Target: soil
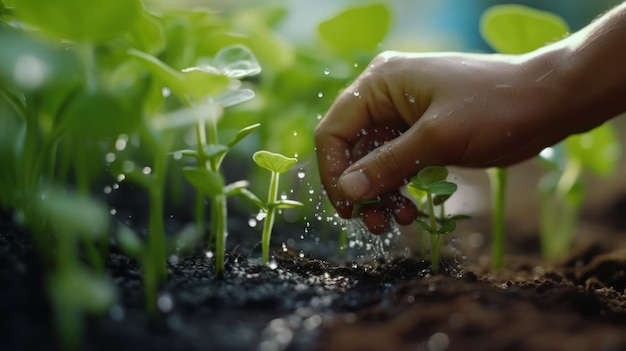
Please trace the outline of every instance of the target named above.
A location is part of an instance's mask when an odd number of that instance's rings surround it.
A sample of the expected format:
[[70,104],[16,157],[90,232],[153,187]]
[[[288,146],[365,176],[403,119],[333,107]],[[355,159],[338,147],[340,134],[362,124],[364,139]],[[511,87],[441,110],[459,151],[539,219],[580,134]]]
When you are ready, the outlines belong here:
[[[213,260],[201,250],[169,258],[170,277],[160,291],[160,314],[149,319],[144,312],[141,271],[137,262],[113,248],[106,266],[119,293],[118,303],[104,316],[87,318],[83,350],[364,350],[626,350],[626,236],[623,232],[626,222],[620,213],[626,202],[617,196],[597,210],[584,212],[575,249],[566,257],[552,263],[541,259],[537,231],[509,222],[506,268],[496,273],[488,270],[489,244],[487,235],[489,218],[479,215],[459,226],[439,274],[431,274],[429,263],[412,252],[402,251],[393,259],[364,262],[341,261],[328,252],[336,247],[334,242],[309,244],[287,239],[300,236],[301,229],[280,228],[274,240],[276,262],[270,267],[259,265],[258,247],[249,253],[238,247],[231,247],[224,278],[215,278]],[[27,233],[13,225],[9,215],[5,214],[0,218],[0,350],[57,350],[50,305],[44,287],[42,268],[32,250]]]

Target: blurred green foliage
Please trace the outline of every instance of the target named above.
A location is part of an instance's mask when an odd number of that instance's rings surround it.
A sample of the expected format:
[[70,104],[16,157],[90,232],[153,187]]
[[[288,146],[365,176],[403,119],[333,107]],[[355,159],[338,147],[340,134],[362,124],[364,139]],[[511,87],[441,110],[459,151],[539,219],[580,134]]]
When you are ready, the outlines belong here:
[[[58,0],[6,0],[0,2],[0,48],[0,69],[0,158],[0,206],[31,232],[33,241],[44,262],[63,349],[79,349],[84,313],[103,313],[115,299],[114,289],[102,271],[111,232],[128,253],[142,260],[148,310],[153,309],[157,287],[166,277],[163,208],[182,205],[175,202],[165,204],[165,199],[181,198],[182,183],[191,182],[200,193],[215,191],[205,174],[184,177],[190,164],[220,163],[230,148],[225,175],[234,164],[239,177],[247,177],[254,192],[267,191],[268,172],[253,166],[251,155],[262,148],[301,159],[295,170],[308,167],[311,175],[305,179],[312,189],[320,188],[314,173],[313,130],[335,95],[356,76],[376,53],[378,43],[385,38],[392,21],[388,7],[379,4],[351,7],[319,25],[317,43],[289,43],[282,39],[275,28],[288,13],[286,8],[261,4],[224,12],[198,9],[168,7],[136,0]],[[145,190],[149,197],[148,237],[142,237],[126,226],[112,223],[102,184],[131,181]],[[222,187],[230,194],[248,194],[243,181]],[[286,186],[303,186],[301,177],[283,177]],[[295,207],[296,201],[279,200],[276,208]],[[313,217],[314,207],[304,209],[303,217]],[[216,140],[233,140],[222,146]],[[218,184],[231,182],[220,177]],[[94,289],[75,289],[81,285]],[[309,196],[306,191],[296,195]]]

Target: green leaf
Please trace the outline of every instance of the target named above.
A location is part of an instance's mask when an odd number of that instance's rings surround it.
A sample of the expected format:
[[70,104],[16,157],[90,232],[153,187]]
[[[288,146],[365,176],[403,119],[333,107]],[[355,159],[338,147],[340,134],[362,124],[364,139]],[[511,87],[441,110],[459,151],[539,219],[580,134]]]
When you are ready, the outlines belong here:
[[442,235],[446,235],[452,233],[456,228],[456,223],[454,220],[446,219],[441,223],[441,227],[437,230],[436,234]]
[[303,203],[297,201],[286,199],[281,199],[271,204],[269,207],[274,207],[278,209],[298,208],[303,206]]
[[251,191],[249,189],[243,188],[238,190],[238,191],[235,195],[239,196],[260,208],[260,209],[267,210],[267,207],[265,203],[257,196]]
[[173,91],[178,94],[185,89],[183,82],[182,74],[169,66],[155,57],[135,49],[129,49],[128,52],[129,56],[133,57],[139,61],[145,69],[147,69],[154,77],[159,82]]
[[258,123],[257,123],[244,128],[238,131],[238,132],[235,136],[227,145],[227,146],[231,148],[234,146],[258,128],[262,124]]
[[52,298],[58,306],[64,306],[76,308],[82,311],[101,314],[105,312],[116,299],[116,292],[111,282],[104,276],[96,275],[79,266],[68,268],[55,272],[52,276],[50,282],[50,290]]
[[184,150],[180,150],[173,152],[169,153],[172,155],[179,154],[183,157],[190,157],[197,158],[198,156],[198,150],[186,149]]
[[287,172],[291,167],[297,163],[297,159],[284,156],[284,155],[263,150],[253,153],[253,159],[257,165],[268,170],[272,172],[281,173]]
[[427,166],[418,172],[416,176],[412,177],[408,188],[414,187],[418,191],[424,191],[429,192],[432,194],[446,195],[447,194],[451,195],[456,189],[456,185],[453,186],[449,185],[454,183],[444,182],[448,175],[448,171],[445,167],[439,166]]
[[17,0],[16,5],[16,12],[22,20],[40,28],[50,34],[60,38],[83,42],[95,42],[102,41],[123,33],[131,29],[142,10],[141,0],[93,0],[89,1],[79,0]]
[[83,236],[90,240],[94,239],[106,232],[109,224],[109,210],[103,203],[89,197],[54,188],[50,188],[40,193],[36,200],[37,207],[41,214],[42,218],[46,218],[55,227],[59,229],[60,235],[70,235]]
[[429,185],[428,190],[431,194],[436,195],[442,197],[446,197],[442,199],[444,201],[454,193],[457,189],[457,184],[445,181],[441,181]]
[[231,83],[231,79],[226,75],[221,72],[199,67],[190,67],[182,70],[182,86],[175,88],[179,91],[171,90],[173,91],[181,96],[188,96],[193,99],[198,100],[209,97],[215,97],[225,92]]
[[211,158],[220,157],[227,153],[230,149],[228,146],[220,144],[208,144],[204,146],[204,151],[207,157]]
[[166,43],[164,31],[156,16],[146,11],[142,11],[140,15],[132,28],[130,35],[135,48],[153,55],[157,55],[165,49]]
[[328,43],[335,49],[343,53],[351,54],[355,52],[375,50],[380,42],[385,38],[390,27],[391,21],[391,13],[388,7],[383,4],[374,4],[363,6],[350,8],[342,12],[336,16],[319,24],[318,31],[320,37]]
[[4,27],[0,27],[0,47],[9,49],[0,50],[0,81],[2,86],[10,86],[24,92],[36,91],[48,88],[51,93],[61,90],[65,87],[71,87],[81,82],[83,70],[75,52],[32,37],[18,31]]
[[621,154],[621,145],[616,131],[611,123],[604,123],[604,124],[588,132],[571,136],[564,141],[564,145],[568,156],[575,158],[581,162],[582,167],[600,176],[608,176],[614,172],[619,162]]
[[215,196],[223,193],[224,183],[223,177],[217,172],[212,172],[205,168],[191,167],[184,167],[182,172],[191,185],[195,187],[197,190],[210,196]]
[[140,258],[143,254],[144,250],[144,243],[134,231],[130,228],[122,224],[118,230],[117,235],[117,241],[123,251],[127,254],[131,256],[136,258]]
[[100,139],[104,137],[109,137],[113,138],[123,133],[128,134],[132,134],[141,122],[141,115],[138,111],[127,108],[130,104],[126,104],[122,97],[106,91],[81,91],[71,99],[64,111],[62,116],[65,126],[72,135],[79,136],[81,140],[90,139]]
[[261,67],[253,53],[247,48],[241,45],[233,45],[221,49],[215,56],[213,64],[228,77],[236,79],[259,74],[261,71]]
[[521,5],[514,5],[510,4],[492,6],[483,13],[480,23],[480,28],[482,36],[495,51],[506,54],[520,54],[530,52],[562,38],[569,30],[567,23],[560,17],[552,13],[538,10]]
[[422,229],[431,234],[435,233],[434,232],[434,231],[430,226],[430,225],[423,221],[418,219],[419,220],[415,220],[415,223]]
[[459,214],[457,214],[449,217],[450,220],[454,220],[454,221],[470,219],[473,218],[469,215]]

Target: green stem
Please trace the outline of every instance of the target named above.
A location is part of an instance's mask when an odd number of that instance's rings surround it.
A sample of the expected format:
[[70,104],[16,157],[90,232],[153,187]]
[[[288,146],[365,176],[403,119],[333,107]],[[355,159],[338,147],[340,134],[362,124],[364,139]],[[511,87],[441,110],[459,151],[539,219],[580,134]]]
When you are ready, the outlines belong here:
[[262,261],[266,266],[269,262],[269,257],[271,234],[272,229],[275,219],[275,215],[276,209],[274,205],[276,201],[278,196],[279,176],[279,172],[271,172],[271,176],[269,189],[268,194],[268,207],[263,229],[262,236]]
[[505,202],[506,196],[507,170],[503,168],[491,168],[487,171],[490,180],[492,195],[492,251],[491,270],[496,271],[502,269],[504,265],[505,216]]
[[225,194],[219,194],[219,195],[212,197],[212,220],[215,238],[216,248],[216,275],[221,276],[225,269],[225,252],[227,231],[226,227],[227,219],[227,198]]
[[[206,129],[204,120],[198,120],[196,127],[197,151],[197,167],[207,167],[207,157],[204,150],[204,146],[206,145]],[[200,236],[205,234],[205,195],[199,191],[196,193],[195,206],[195,210],[196,228]],[[209,235],[208,242],[210,248],[211,235]]]
[[167,162],[167,155],[159,149],[156,156],[153,172],[153,180],[150,191],[150,209],[149,228],[148,245],[152,263],[156,268],[157,280],[167,279],[167,260],[165,246],[165,231],[163,219],[164,205],[164,201],[163,197]]
[[440,252],[441,249],[439,241],[440,241],[440,235],[436,234],[437,230],[437,225],[436,218],[434,210],[433,198],[431,193],[427,191],[427,204],[430,226],[433,233],[431,233],[431,262],[433,273],[437,274],[439,270]]

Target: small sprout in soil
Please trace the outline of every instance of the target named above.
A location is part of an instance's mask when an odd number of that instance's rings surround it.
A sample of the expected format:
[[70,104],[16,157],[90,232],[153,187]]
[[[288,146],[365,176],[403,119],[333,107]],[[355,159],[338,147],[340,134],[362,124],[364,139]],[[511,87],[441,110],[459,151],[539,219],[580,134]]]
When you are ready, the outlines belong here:
[[[426,206],[428,220],[423,220],[419,218],[415,221],[417,225],[431,235],[430,245],[430,249],[432,269],[434,273],[438,273],[441,256],[441,251],[443,242],[442,237],[453,232],[456,228],[456,220],[468,217],[461,215],[450,216],[446,215],[444,205],[445,201],[457,190],[457,185],[446,180],[449,171],[444,167],[436,166],[429,166],[421,170],[416,176],[412,177],[410,182],[407,186],[409,193]],[[439,214],[435,215],[435,207],[439,207]]]
[[262,261],[265,266],[269,263],[269,252],[271,233],[277,210],[281,209],[296,208],[304,205],[297,201],[285,199],[279,199],[278,195],[279,181],[279,177],[281,173],[285,173],[297,163],[297,159],[284,156],[284,155],[263,150],[255,152],[252,158],[257,165],[270,171],[271,173],[267,202],[262,206],[262,210],[266,210],[266,215],[262,235]]

